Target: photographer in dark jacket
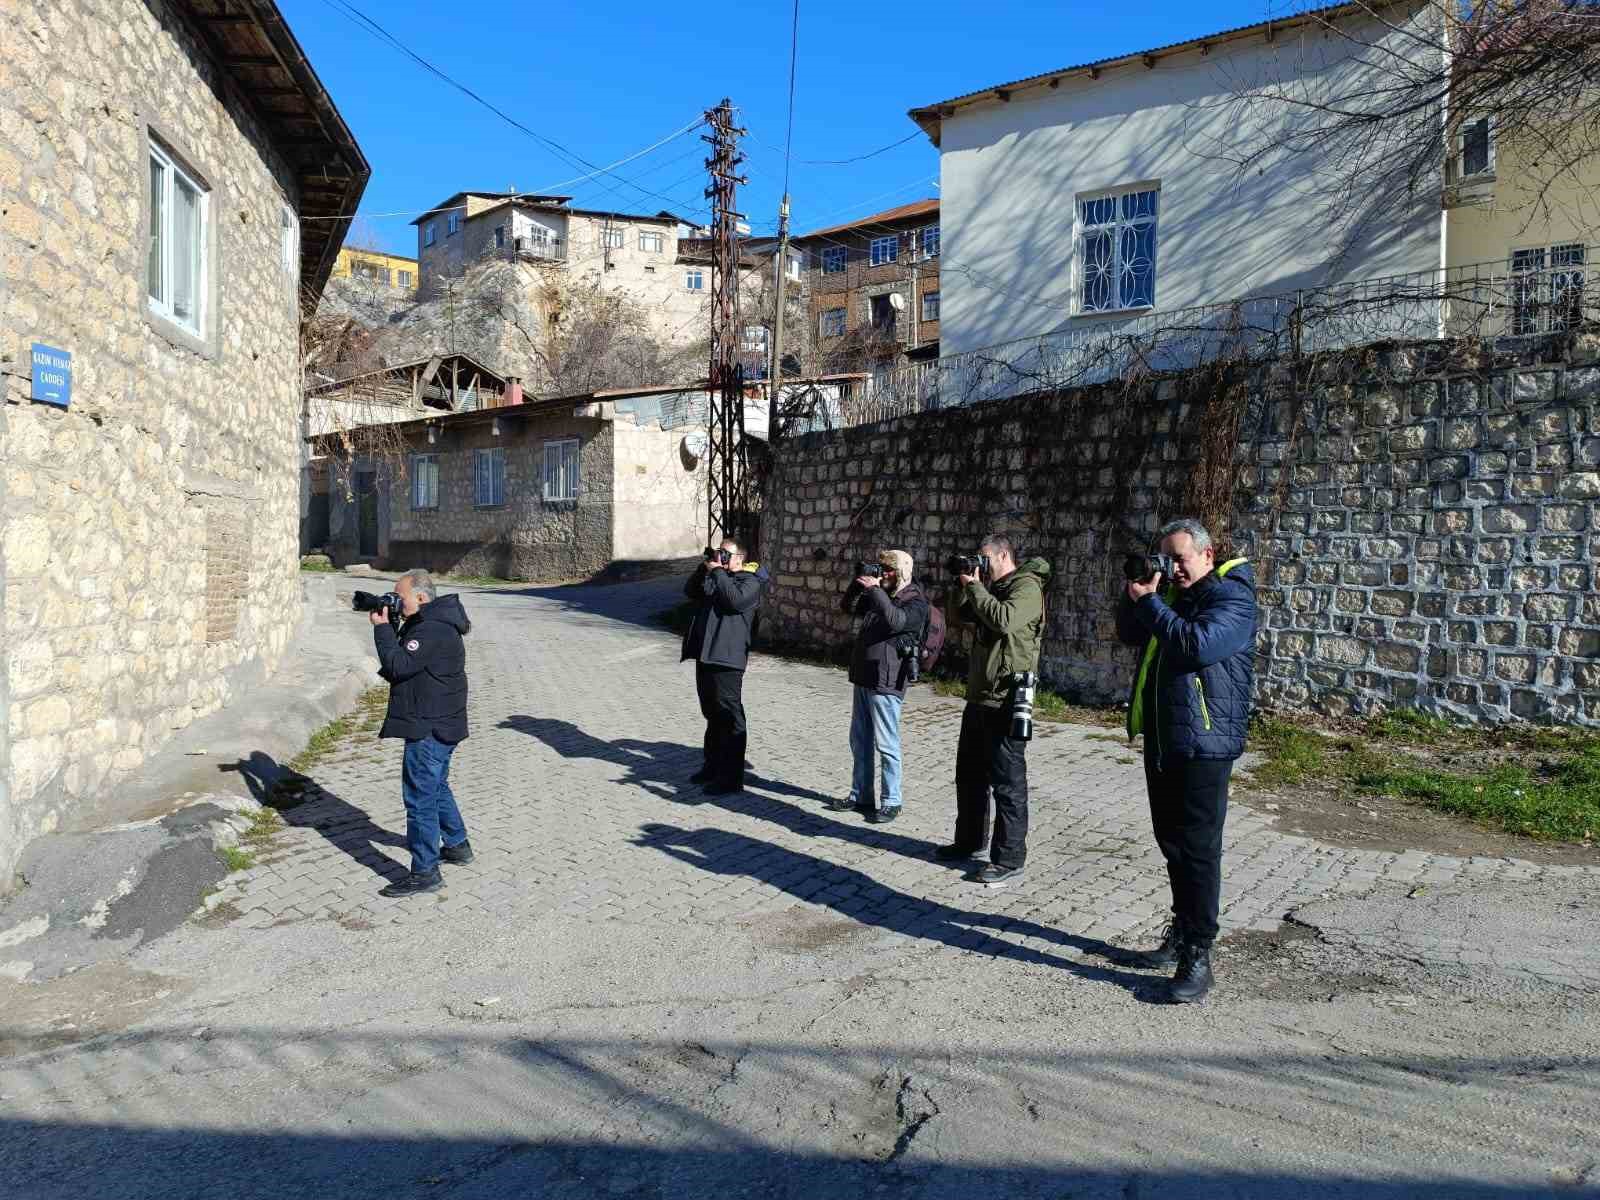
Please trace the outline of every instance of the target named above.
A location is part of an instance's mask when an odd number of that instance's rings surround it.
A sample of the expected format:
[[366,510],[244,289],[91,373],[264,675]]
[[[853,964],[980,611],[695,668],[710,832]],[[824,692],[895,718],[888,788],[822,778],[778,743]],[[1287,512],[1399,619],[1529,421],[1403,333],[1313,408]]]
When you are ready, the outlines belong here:
[[697,605],[694,621],[683,642],[681,661],[695,660],[697,693],[706,724],[703,766],[690,780],[704,785],[707,796],[729,794],[743,790],[747,728],[742,698],[743,680],[756,627],[757,611],[769,575],[760,565],[746,562],[742,547],[730,537],[710,553],[685,584],[685,595]]
[[[842,601],[845,612],[864,616],[854,644],[849,677],[854,686],[850,741],[853,760],[853,776],[849,797],[825,805],[831,811],[860,810],[871,823],[887,823],[899,816],[902,801],[900,717],[906,688],[913,675],[913,664],[928,626],[930,608],[927,598],[912,580],[913,560],[905,551],[887,550],[879,554],[880,575],[864,571],[848,587]],[[874,802],[874,767],[881,768],[882,786],[881,807]]]
[[1176,970],[1169,993],[1175,1002],[1199,1001],[1211,987],[1210,949],[1218,931],[1223,831],[1232,764],[1244,751],[1252,696],[1256,609],[1253,572],[1242,558],[1217,566],[1211,536],[1199,521],[1183,518],[1161,528],[1160,550],[1172,560],[1172,580],[1163,595],[1161,574],[1128,584],[1116,616],[1120,641],[1145,647],[1132,689],[1128,722],[1129,739],[1143,732],[1145,770],[1155,836],[1167,864],[1174,914],[1160,948],[1143,956],[1148,966]]
[[388,608],[370,614],[381,675],[390,685],[388,709],[379,737],[404,739],[402,788],[412,869],[407,877],[382,889],[381,896],[396,897],[435,891],[442,886],[439,862],[466,863],[474,858],[467,832],[448,780],[451,758],[458,744],[468,736],[464,635],[471,629],[458,595],[438,596],[429,574],[415,569],[400,577],[395,587],[405,619],[397,632],[390,622]]

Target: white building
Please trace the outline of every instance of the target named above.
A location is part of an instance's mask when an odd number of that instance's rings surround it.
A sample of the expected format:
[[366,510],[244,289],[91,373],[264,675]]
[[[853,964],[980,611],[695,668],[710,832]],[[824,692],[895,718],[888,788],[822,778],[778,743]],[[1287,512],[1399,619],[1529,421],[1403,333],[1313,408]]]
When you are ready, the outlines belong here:
[[1366,222],[1344,248],[1310,220],[1328,168],[1315,154],[1275,154],[1244,174],[1225,159],[1266,126],[1308,120],[1309,109],[1283,105],[1251,130],[1240,125],[1237,98],[1243,88],[1287,81],[1306,97],[1359,97],[1368,63],[1386,54],[1429,54],[1425,4],[1404,0],[1374,19],[1365,5],[1342,5],[1028,78],[913,110],[911,115],[941,150],[942,269],[941,353],[946,356],[1027,337],[1338,281],[1431,270],[1441,266],[1440,194],[1437,185],[1374,200],[1383,217]]

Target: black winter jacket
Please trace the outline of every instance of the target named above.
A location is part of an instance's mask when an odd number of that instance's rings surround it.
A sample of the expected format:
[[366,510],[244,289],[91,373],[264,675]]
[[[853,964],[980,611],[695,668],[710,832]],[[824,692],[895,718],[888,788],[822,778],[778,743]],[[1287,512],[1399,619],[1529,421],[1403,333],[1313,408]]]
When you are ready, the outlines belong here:
[[698,605],[694,621],[683,642],[681,661],[693,659],[703,664],[743,670],[747,667],[749,650],[756,632],[759,606],[769,576],[765,569],[730,571],[722,568],[711,572],[702,564],[686,582],[685,595]]
[[470,622],[457,595],[451,594],[428,602],[402,624],[398,635],[388,622],[374,627],[376,651],[381,665],[380,676],[390,683],[388,710],[379,737],[415,740],[430,736],[452,745],[468,737],[467,708],[468,689],[463,636],[470,630]]
[[919,643],[926,633],[929,616],[929,601],[915,583],[908,583],[893,597],[882,587],[865,588],[853,581],[844,594],[842,604],[847,613],[865,615],[855,640],[849,674],[851,684],[873,690],[876,694],[904,696],[909,677],[909,660],[898,654],[901,640]]
[[1118,636],[1125,644],[1147,647],[1153,637],[1156,646],[1142,677],[1136,673],[1129,715],[1129,735],[1143,729],[1146,756],[1159,763],[1190,759],[1233,760],[1244,752],[1252,700],[1254,648],[1257,616],[1254,576],[1248,562],[1231,563],[1224,576],[1214,571],[1188,589],[1178,589],[1168,600],[1154,594],[1134,603],[1123,597],[1117,612]]

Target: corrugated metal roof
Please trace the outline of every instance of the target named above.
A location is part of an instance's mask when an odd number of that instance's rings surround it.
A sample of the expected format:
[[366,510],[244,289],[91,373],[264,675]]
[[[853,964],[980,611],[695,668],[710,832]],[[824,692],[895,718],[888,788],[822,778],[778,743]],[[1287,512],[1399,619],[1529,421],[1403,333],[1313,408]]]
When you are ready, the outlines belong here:
[[800,235],[796,240],[827,235],[868,225],[880,224],[938,213],[940,201],[934,197],[917,201],[844,223],[816,230]]

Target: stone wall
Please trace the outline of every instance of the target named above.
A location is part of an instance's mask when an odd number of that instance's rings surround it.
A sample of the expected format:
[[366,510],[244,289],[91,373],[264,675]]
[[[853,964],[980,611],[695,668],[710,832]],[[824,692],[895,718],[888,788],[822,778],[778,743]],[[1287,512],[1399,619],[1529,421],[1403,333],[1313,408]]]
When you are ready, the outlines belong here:
[[1114,645],[1111,615],[1120,586],[1120,558],[1169,518],[1197,511],[1259,572],[1258,698],[1263,704],[1335,713],[1407,704],[1479,720],[1533,719],[1600,725],[1600,599],[1595,590],[1600,540],[1600,373],[1593,344],[1432,346],[1354,351],[1296,371],[1285,365],[1188,375],[934,413],[780,443],[767,497],[763,555],[778,571],[765,622],[770,638],[816,649],[836,649],[849,631],[835,604],[851,561],[883,547],[904,547],[942,589],[940,562],[995,527],[1012,530],[1053,563],[1042,674],[1056,689],[1089,701],[1117,701],[1126,696],[1134,653]]
[[[4,632],[0,639],[0,891],[4,891],[23,843],[71,821],[97,796],[128,778],[173,732],[225,703],[235,688],[275,666],[299,617],[297,469],[300,463],[297,276],[281,264],[280,208],[298,203],[292,179],[245,106],[164,0],[22,0],[5,6],[5,51],[0,56],[0,475]],[[181,335],[150,316],[145,290],[147,146],[151,128],[210,187],[210,317],[199,338]],[[72,407],[66,412],[30,402],[27,348],[36,339],[73,355]]]

